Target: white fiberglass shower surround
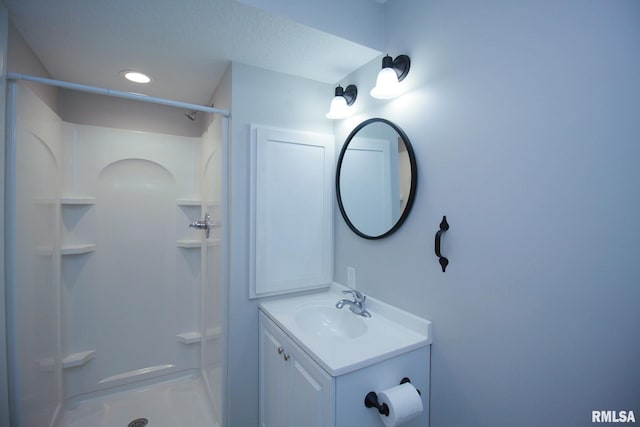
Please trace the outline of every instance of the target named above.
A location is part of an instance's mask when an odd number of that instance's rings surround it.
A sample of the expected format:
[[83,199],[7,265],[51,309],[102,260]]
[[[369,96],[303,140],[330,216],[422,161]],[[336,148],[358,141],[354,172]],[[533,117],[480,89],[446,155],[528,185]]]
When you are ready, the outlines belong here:
[[[9,75],[7,102],[7,220],[6,224],[9,368],[11,427],[136,426],[223,425],[226,414],[225,383],[227,265],[227,177],[228,111],[22,75]],[[212,119],[202,137],[188,137],[64,122],[19,79],[60,87],[210,113]],[[213,225],[210,235],[187,226],[203,219],[209,213]]]

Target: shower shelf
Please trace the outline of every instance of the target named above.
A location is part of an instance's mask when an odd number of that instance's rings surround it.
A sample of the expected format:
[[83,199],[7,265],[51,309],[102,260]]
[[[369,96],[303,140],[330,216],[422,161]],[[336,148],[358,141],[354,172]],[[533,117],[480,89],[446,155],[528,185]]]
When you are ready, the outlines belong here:
[[78,206],[93,205],[97,202],[95,197],[73,196],[63,196],[60,202],[64,205],[76,205]]
[[190,344],[199,343],[201,340],[201,334],[198,332],[185,332],[187,333],[182,333],[177,335],[178,341],[184,344]]
[[190,207],[188,206],[198,207],[204,204],[206,206],[212,206],[217,207],[221,206],[221,200],[212,200],[206,201],[199,199],[177,199],[176,201],[177,205],[181,206]]
[[[189,240],[186,239],[182,240],[178,240],[176,243],[177,247],[181,248],[190,249],[200,249],[202,242],[199,240]],[[220,246],[221,240],[219,239],[210,239],[206,241],[207,247]]]
[[79,352],[71,354],[63,358],[62,363],[62,367],[66,369],[66,368],[70,368],[80,366],[86,364],[87,362],[95,357],[96,350],[91,350],[87,351]]
[[179,206],[191,206],[198,207],[202,205],[202,200],[192,199],[179,199],[176,201]]
[[[93,205],[97,202],[95,197],[81,196],[62,196],[59,200],[61,204],[64,205]],[[43,205],[54,205],[58,200],[57,198],[52,198],[40,197],[35,199],[35,203]]]
[[184,248],[191,249],[189,248],[199,249],[201,246],[201,241],[199,240],[178,240],[176,243],[179,248]]
[[[93,252],[97,249],[95,244],[80,244],[78,245],[65,245],[61,247],[61,255],[65,256],[70,255],[79,255]],[[51,247],[42,246],[37,248],[38,255],[45,256],[51,256],[53,252]]]
[[[176,335],[176,336],[181,343],[189,345],[189,344],[200,343],[202,340],[202,334],[199,332],[186,332]],[[221,337],[221,328],[217,327],[208,329],[206,336],[207,339],[213,339]]]
[[95,244],[80,244],[78,245],[66,245],[61,248],[61,255],[77,255],[89,253],[93,252],[97,249]]

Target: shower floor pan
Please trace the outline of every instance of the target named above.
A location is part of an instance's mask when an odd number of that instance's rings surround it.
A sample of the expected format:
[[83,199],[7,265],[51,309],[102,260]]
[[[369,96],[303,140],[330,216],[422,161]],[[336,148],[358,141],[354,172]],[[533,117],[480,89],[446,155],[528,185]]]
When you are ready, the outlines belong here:
[[189,426],[208,426],[219,427],[211,410],[204,383],[201,377],[193,375],[188,375],[125,391],[74,401],[65,409],[57,427],[126,427],[130,426],[135,427],[166,427]]

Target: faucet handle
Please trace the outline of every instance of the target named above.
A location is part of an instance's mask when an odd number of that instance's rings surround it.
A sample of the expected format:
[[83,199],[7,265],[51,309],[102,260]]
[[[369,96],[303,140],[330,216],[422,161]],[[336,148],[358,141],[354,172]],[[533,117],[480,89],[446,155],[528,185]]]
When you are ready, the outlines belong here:
[[356,290],[351,289],[349,290],[342,291],[343,294],[352,294],[354,297],[354,301],[357,302],[364,302],[364,301],[366,298],[367,297],[360,292]]

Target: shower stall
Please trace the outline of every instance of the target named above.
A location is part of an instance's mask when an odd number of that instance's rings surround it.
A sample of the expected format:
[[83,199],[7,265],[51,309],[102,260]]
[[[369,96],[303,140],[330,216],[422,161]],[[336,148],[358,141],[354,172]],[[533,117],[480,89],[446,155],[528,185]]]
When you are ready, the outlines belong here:
[[223,388],[225,381],[227,270],[227,177],[228,111],[42,79],[30,78],[40,83],[131,99],[131,103],[149,101],[176,107],[176,114],[197,111],[208,115],[209,123],[201,137],[181,136],[65,122],[21,81],[28,76],[10,76],[7,99],[7,219],[6,223],[9,371],[11,418],[13,427],[132,426],[224,425],[226,403]]

